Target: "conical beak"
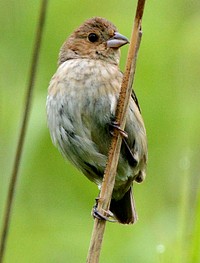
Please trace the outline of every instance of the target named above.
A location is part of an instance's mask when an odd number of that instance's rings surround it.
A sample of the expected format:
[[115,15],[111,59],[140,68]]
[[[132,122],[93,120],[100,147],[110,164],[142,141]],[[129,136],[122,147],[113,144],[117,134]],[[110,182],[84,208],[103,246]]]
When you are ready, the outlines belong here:
[[118,32],[115,32],[114,36],[107,41],[107,47],[110,48],[118,48],[130,42],[129,41],[125,36],[124,36]]

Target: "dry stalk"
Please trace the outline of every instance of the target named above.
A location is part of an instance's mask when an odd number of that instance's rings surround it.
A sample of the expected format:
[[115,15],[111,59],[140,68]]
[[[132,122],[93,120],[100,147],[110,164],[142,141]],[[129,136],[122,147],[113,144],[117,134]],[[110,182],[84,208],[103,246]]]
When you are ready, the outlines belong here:
[[28,83],[27,88],[27,92],[25,102],[25,108],[19,137],[13,166],[12,168],[12,172],[9,185],[8,193],[6,203],[2,229],[2,233],[0,243],[0,263],[3,263],[3,258],[5,253],[6,243],[9,227],[10,220],[12,209],[18,176],[18,173],[23,149],[28,122],[31,105],[35,78],[38,62],[40,50],[44,26],[46,14],[48,0],[42,0],[40,9],[40,13],[38,22],[36,35],[31,64]]
[[[128,55],[123,79],[117,107],[116,112],[116,120],[119,125],[121,129],[124,129],[126,121],[126,114],[132,90],[132,87],[136,65],[137,54],[138,52],[141,39],[141,23],[145,4],[145,0],[138,0],[137,8],[134,23]],[[115,131],[111,144],[109,151],[107,165],[105,171],[103,180],[97,209],[102,214],[109,209],[113,188],[114,188],[115,178],[122,141],[121,137],[117,131]],[[87,263],[98,263],[100,254],[104,231],[106,225],[106,221],[95,218],[94,223],[87,259]]]

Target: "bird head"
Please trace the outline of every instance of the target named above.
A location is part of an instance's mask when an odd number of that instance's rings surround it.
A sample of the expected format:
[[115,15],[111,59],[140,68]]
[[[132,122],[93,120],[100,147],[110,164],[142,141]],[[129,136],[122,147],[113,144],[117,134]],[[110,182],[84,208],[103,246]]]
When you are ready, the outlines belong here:
[[98,17],[94,17],[84,22],[78,29],[73,32],[65,42],[61,48],[59,56],[59,60],[58,64],[61,64],[67,60],[72,59],[80,58],[93,59],[101,59],[110,63],[118,65],[119,64],[120,52],[119,48],[129,42],[127,38],[119,33],[117,29],[112,23],[107,20],[103,18]]

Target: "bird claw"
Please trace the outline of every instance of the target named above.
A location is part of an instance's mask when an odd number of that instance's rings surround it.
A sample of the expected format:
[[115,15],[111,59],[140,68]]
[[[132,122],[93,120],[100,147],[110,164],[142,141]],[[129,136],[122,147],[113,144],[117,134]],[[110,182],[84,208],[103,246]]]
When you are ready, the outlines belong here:
[[[118,131],[123,138],[128,138],[128,136],[127,132],[126,132],[122,129],[120,127],[119,123],[115,121],[113,121],[110,125],[110,126]],[[114,131],[110,131],[111,135],[114,135]]]
[[[98,204],[98,202],[99,198],[97,198],[95,199],[96,203],[93,208],[92,213],[93,217],[99,219],[97,220],[102,220],[110,222],[117,222],[116,218],[115,220],[114,218],[115,218],[114,214],[110,211],[109,210],[107,211],[103,209],[102,210],[104,214],[104,215],[100,212],[99,212],[97,208]],[[114,219],[111,219],[112,218]]]

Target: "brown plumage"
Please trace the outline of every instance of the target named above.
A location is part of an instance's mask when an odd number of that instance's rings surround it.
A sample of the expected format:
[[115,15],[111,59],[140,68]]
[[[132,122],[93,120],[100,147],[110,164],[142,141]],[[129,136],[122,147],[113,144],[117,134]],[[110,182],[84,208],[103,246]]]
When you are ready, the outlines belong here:
[[[58,62],[59,66],[49,85],[49,92],[47,100],[47,109],[48,125],[53,142],[66,157],[91,180],[101,187],[103,175],[106,164],[108,151],[112,136],[111,131],[115,115],[115,111],[123,76],[119,69],[120,47],[128,43],[128,39],[119,33],[114,25],[110,22],[102,18],[96,17],[86,21],[67,39],[61,48]],[[128,138],[123,140],[112,198],[110,209],[121,223],[127,224],[135,222],[137,218],[132,193],[132,189],[133,181],[141,182],[144,180],[147,160],[147,145],[146,134],[144,125],[135,93],[130,102],[126,122],[125,130],[128,134]]]

